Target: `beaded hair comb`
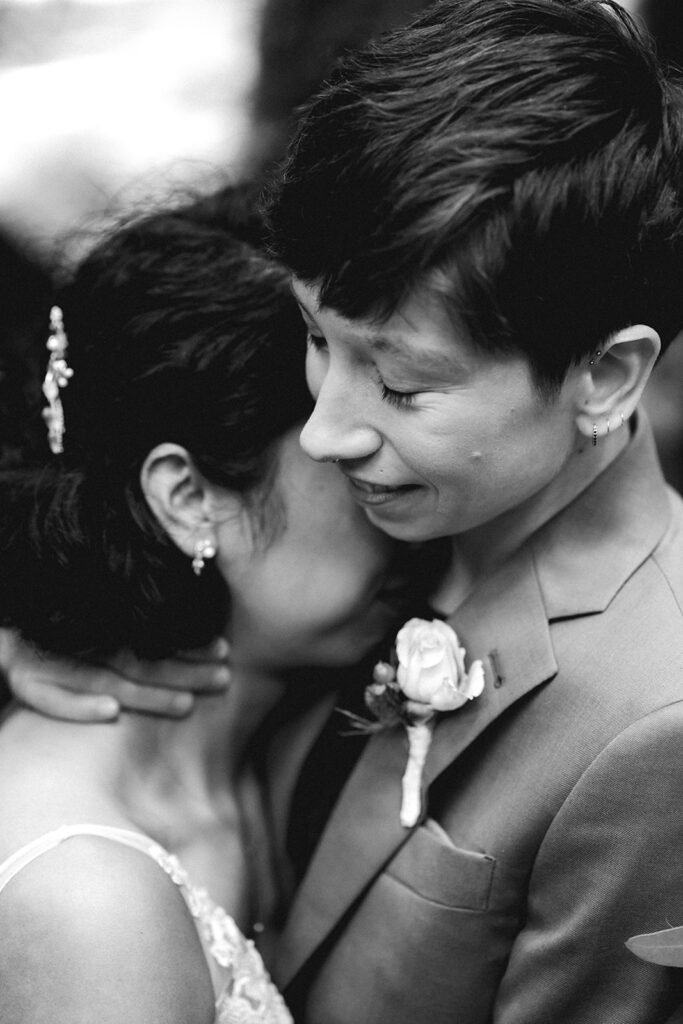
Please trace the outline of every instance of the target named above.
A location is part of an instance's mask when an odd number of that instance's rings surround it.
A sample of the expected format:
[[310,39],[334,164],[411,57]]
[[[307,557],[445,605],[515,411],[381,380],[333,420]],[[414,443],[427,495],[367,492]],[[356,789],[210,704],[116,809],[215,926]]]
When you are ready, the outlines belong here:
[[55,454],[63,453],[63,438],[65,431],[64,413],[59,390],[66,387],[74,371],[67,365],[66,356],[68,345],[67,337],[63,324],[63,315],[60,307],[52,306],[50,313],[50,332],[46,345],[50,354],[42,389],[44,395],[49,405],[43,409],[42,414],[48,428],[48,441],[51,451]]

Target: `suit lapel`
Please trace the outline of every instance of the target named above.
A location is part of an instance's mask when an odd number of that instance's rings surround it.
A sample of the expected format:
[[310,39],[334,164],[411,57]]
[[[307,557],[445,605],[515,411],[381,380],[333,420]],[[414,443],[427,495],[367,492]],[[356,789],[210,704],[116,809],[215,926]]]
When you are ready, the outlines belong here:
[[484,664],[486,684],[481,696],[453,714],[443,716],[437,724],[426,764],[424,782],[428,786],[505,710],[539,685],[555,677],[557,667],[549,632],[547,615],[539,587],[532,555],[528,547],[478,589],[449,620],[466,651],[468,664],[479,658]]
[[288,983],[387,859],[407,838],[405,830],[400,827],[396,807],[397,780],[401,779],[406,753],[403,737],[392,731],[378,734],[371,739],[351,775],[330,818],[295,899],[280,944],[280,956],[274,973],[278,984],[284,988]]
[[[480,586],[450,620],[467,652],[468,665],[476,658],[483,661],[487,682],[482,696],[437,723],[423,778],[427,788],[507,708],[558,673],[548,625],[553,618],[599,613],[607,606],[627,577],[649,555],[664,532],[669,516],[668,502],[648,425],[642,416],[631,444],[597,481],[534,536],[514,558]],[[397,729],[376,735],[368,744],[339,799],[295,899],[280,945],[280,958],[274,975],[281,988],[288,984],[348,910],[412,834],[399,826],[400,784],[408,751],[404,730]]]
[[[372,737],[340,796],[294,902],[282,939],[275,976],[279,986],[286,986],[345,913],[412,834],[399,825],[400,785],[408,750],[404,729],[393,729]],[[510,704],[556,673],[556,666],[548,635],[547,621],[530,554],[523,552],[463,607],[452,623],[467,651],[468,660],[483,659],[487,682],[482,696],[438,723],[426,765],[425,781],[430,784]],[[505,607],[511,599],[519,615],[511,625]]]

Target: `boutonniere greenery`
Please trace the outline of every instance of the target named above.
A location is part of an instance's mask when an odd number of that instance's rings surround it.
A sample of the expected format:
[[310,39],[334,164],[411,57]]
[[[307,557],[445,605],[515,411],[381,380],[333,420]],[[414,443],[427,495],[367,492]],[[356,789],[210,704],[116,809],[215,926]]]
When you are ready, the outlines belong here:
[[466,653],[453,629],[443,621],[414,618],[407,622],[397,634],[395,642],[395,656],[390,663],[381,661],[374,667],[373,680],[365,689],[365,704],[374,718],[370,721],[345,711],[357,731],[374,732],[398,726],[406,728],[409,747],[408,759],[403,777],[400,822],[406,828],[413,827],[420,818],[422,774],[438,713],[454,711],[481,694],[484,688],[484,674],[482,661],[473,661],[468,672],[465,667]]
[[683,926],[678,926],[651,933],[647,933],[636,935],[628,939],[626,943],[627,948],[637,956],[646,961],[668,967],[683,967]]

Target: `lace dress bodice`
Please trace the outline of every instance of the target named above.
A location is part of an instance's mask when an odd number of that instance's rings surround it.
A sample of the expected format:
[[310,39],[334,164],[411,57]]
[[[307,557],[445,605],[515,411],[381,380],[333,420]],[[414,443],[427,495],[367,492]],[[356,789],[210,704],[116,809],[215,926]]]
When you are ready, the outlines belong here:
[[76,825],[62,827],[44,835],[23,847],[0,865],[0,893],[17,873],[39,856],[74,836],[99,836],[134,848],[152,858],[178,887],[193,918],[208,954],[223,968],[226,981],[216,1003],[215,1024],[293,1024],[293,1020],[280,994],[271,981],[261,957],[252,940],[246,938],[226,911],[213,901],[206,890],[192,885],[178,858],[141,833],[102,825]]

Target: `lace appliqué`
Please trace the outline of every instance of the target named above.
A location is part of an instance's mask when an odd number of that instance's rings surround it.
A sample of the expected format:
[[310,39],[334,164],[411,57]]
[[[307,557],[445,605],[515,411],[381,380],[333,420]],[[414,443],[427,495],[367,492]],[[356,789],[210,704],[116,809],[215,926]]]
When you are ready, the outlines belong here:
[[189,910],[195,920],[212,956],[228,972],[228,979],[217,1003],[215,1024],[293,1024],[293,1020],[281,995],[270,979],[262,959],[252,940],[246,938],[226,911],[213,901],[206,890],[192,885],[178,858],[153,843],[149,852],[171,879],[182,890]]

